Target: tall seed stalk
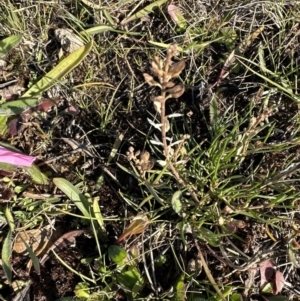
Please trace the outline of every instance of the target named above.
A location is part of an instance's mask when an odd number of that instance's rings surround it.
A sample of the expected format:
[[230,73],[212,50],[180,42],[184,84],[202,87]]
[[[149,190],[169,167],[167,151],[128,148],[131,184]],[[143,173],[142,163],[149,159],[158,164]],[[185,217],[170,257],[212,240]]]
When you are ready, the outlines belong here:
[[[167,164],[177,181],[180,187],[184,188],[188,186],[181,177],[173,164],[172,159],[176,157],[171,150],[171,145],[168,144],[167,133],[169,129],[169,122],[165,112],[166,105],[166,101],[171,98],[178,98],[185,92],[185,86],[182,84],[175,84],[171,79],[178,77],[185,67],[185,60],[180,60],[179,62],[172,64],[172,58],[178,53],[176,45],[171,45],[167,51],[165,61],[156,55],[151,63],[152,67],[151,70],[159,80],[157,81],[150,75],[147,73],[143,74],[145,81],[151,86],[157,86],[160,88],[161,92],[159,96],[152,97],[152,102],[153,100],[155,110],[160,114],[161,120],[161,134],[163,149]],[[187,188],[195,202],[199,202],[195,189],[191,188]]]

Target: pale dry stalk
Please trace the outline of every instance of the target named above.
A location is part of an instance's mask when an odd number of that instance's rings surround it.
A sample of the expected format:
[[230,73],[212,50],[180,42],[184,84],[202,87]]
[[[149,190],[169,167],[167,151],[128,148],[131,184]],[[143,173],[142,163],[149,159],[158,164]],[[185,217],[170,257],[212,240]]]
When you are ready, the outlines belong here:
[[[180,187],[187,187],[187,185],[181,177],[175,167],[170,156],[169,146],[167,138],[168,124],[167,118],[165,114],[165,103],[168,98],[177,98],[181,96],[184,92],[185,88],[182,84],[176,85],[170,80],[175,77],[179,76],[182,71],[185,67],[185,62],[186,61],[182,60],[172,65],[172,59],[177,53],[177,45],[171,45],[167,51],[166,60],[163,63],[162,59],[156,56],[152,62],[152,72],[156,74],[159,80],[158,84],[150,74],[144,73],[145,80],[149,85],[154,86],[159,86],[161,89],[161,94],[158,96],[153,98],[154,106],[156,110],[161,116],[161,131],[164,154],[166,158],[166,161],[169,167],[177,181]],[[194,201],[199,202],[197,195],[192,187],[189,191]]]

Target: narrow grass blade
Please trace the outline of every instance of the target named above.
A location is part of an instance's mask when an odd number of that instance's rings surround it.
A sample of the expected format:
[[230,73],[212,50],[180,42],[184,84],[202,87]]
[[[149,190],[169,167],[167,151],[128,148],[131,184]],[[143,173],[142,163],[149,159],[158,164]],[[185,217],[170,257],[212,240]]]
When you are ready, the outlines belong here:
[[113,19],[107,10],[103,10],[103,13],[106,19],[111,26],[115,26],[116,25]]
[[94,284],[96,283],[94,279],[88,277],[79,272],[74,269],[63,260],[53,249],[52,251],[57,260],[65,267],[75,275]]
[[9,230],[7,235],[3,243],[1,256],[3,269],[7,278],[8,282],[11,283],[12,281],[12,268],[11,264],[10,259],[12,252],[12,246],[11,242],[12,238],[11,231]]
[[217,100],[217,96],[214,92],[213,95],[211,99],[209,109],[210,121],[213,126],[214,127],[217,123],[219,117],[218,104]]
[[18,44],[19,44],[22,38],[22,36],[18,35],[13,35],[11,36],[6,38],[0,41],[0,57],[4,56],[7,53],[14,47]]
[[28,253],[30,258],[31,258],[33,265],[37,274],[40,275],[40,264],[38,259],[36,255],[35,255],[33,250],[32,249],[22,237],[21,235],[20,237],[24,244]]
[[144,8],[128,18],[127,18],[120,23],[123,25],[124,25],[134,20],[140,19],[141,18],[147,15],[153,11],[154,9],[155,8],[160,6],[166,2],[168,1],[166,0],[159,0],[150,4]]
[[107,163],[109,164],[114,158],[117,153],[118,150],[124,137],[123,133],[122,135],[121,133],[120,135],[116,137],[114,144],[109,156]]
[[74,186],[68,181],[66,179],[60,178],[54,178],[53,181],[56,186],[63,192],[67,195],[69,199],[73,201],[74,203],[84,216],[90,219],[90,212],[89,207],[90,209],[90,204],[87,198]]
[[24,94],[20,99],[36,96],[38,96],[50,88],[54,85],[63,77],[80,64],[82,61],[88,54],[92,48],[93,44],[93,39],[90,42],[76,50],[63,60],[40,80],[35,84],[26,92]]
[[109,31],[122,34],[137,36],[142,36],[142,34],[138,32],[132,32],[128,31],[118,30],[111,26],[107,25],[99,25],[92,27],[85,30],[80,33],[85,33],[89,35],[93,35],[108,31]]
[[[172,44],[168,44],[154,41],[150,40],[148,42],[152,45],[157,46],[161,48],[165,48],[166,49],[170,48],[170,45]],[[184,52],[185,50],[181,47],[177,45],[177,50],[180,52]]]
[[[300,96],[297,95],[292,92],[292,90],[281,85],[265,76],[254,70],[242,61],[245,61],[252,64],[258,66],[255,63],[247,59],[240,56],[237,56],[237,57],[239,61],[245,68],[249,70],[254,74],[258,76],[263,79],[270,84],[275,87],[279,89],[278,90],[283,92],[284,93],[292,99],[298,102],[300,102]],[[264,71],[266,71],[265,69]]]
[[104,223],[102,214],[100,209],[99,202],[99,198],[94,198],[93,205],[93,213],[99,225],[100,229],[99,228],[100,234],[100,239],[103,241],[107,240],[106,239],[106,231]]

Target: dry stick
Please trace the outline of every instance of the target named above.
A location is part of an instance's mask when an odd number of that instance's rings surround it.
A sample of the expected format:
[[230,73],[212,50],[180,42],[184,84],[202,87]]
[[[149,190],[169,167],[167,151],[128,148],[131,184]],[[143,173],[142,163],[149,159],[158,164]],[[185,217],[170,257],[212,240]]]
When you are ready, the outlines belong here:
[[223,301],[227,301],[226,300],[224,296],[219,288],[212,275],[205,260],[201,250],[199,246],[198,242],[195,238],[194,240],[198,253],[198,255],[200,259],[205,272],[210,282],[214,288],[217,293]]

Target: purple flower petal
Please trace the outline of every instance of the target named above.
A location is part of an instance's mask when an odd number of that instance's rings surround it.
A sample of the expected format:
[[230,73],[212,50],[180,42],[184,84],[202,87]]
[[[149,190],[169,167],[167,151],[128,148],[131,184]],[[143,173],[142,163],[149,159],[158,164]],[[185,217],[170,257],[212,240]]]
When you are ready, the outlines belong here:
[[0,162],[7,163],[20,166],[27,166],[27,167],[31,166],[36,157],[30,156],[15,152],[11,151],[0,146]]

